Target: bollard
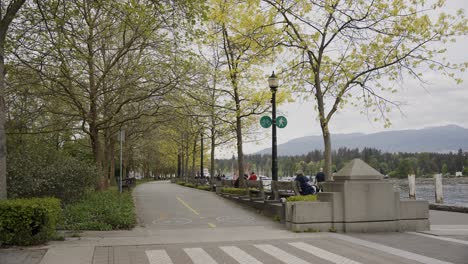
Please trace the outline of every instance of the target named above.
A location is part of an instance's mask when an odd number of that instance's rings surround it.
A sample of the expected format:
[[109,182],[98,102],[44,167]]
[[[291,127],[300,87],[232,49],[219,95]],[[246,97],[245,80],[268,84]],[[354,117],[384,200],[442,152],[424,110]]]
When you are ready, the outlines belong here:
[[415,200],[416,198],[416,194],[415,179],[415,175],[413,174],[409,175],[408,176],[409,194],[409,198]]
[[442,178],[442,174],[436,174],[434,175],[435,183],[435,202],[438,203],[443,203],[443,189]]

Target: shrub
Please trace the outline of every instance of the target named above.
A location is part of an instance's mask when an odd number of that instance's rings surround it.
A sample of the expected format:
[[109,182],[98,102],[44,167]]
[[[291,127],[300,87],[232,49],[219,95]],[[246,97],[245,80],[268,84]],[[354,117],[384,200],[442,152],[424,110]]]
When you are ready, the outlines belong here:
[[63,213],[64,219],[64,223],[61,229],[76,230],[105,230],[128,229],[132,228],[136,224],[133,200],[130,192],[119,193],[116,188],[111,189],[111,190],[99,192],[89,192],[83,200],[75,204],[71,204],[65,207]]
[[186,183],[181,181],[177,181],[179,182],[176,182],[176,184],[183,186],[185,186]]
[[199,186],[196,188],[200,190],[211,191],[211,187],[209,186]]
[[65,204],[78,201],[86,191],[94,185],[96,177],[96,171],[93,166],[86,162],[67,156],[53,148],[32,143],[31,144],[18,146],[8,153],[7,160],[9,166],[7,167],[8,183],[8,198],[54,197],[58,198]]
[[0,200],[0,244],[13,245],[29,245],[42,243],[54,238],[56,234],[56,227],[60,214],[60,200],[53,198],[34,198],[32,199],[22,199]]
[[196,186],[195,185],[190,183],[186,183],[185,185],[186,187],[195,188]]
[[238,188],[225,187],[221,189],[221,192],[224,193],[235,195],[244,196],[248,194],[248,189]]
[[286,199],[286,200],[290,202],[297,201],[316,201],[317,199],[317,195],[299,195],[297,196],[291,196]]

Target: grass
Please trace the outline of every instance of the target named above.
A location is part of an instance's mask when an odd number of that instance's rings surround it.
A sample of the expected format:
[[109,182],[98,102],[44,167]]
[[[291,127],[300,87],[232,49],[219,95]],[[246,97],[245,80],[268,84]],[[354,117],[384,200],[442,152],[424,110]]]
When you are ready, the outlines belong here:
[[136,225],[133,199],[130,192],[119,193],[115,187],[109,190],[100,192],[89,192],[80,202],[66,206],[63,211],[63,225],[58,227],[61,229],[70,230],[110,230],[129,229]]
[[287,201],[291,202],[296,201],[316,201],[317,199],[317,195],[301,195],[299,196],[291,196],[287,198]]

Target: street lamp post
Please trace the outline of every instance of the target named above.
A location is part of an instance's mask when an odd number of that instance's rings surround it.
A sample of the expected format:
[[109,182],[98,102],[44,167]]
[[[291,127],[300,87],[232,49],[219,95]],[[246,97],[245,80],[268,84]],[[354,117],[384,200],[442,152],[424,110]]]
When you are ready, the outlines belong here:
[[274,181],[278,181],[278,171],[277,150],[277,145],[276,124],[276,94],[279,83],[278,79],[275,75],[274,70],[272,74],[268,79],[269,87],[270,87],[272,95],[272,101],[271,99],[272,107],[272,180]]

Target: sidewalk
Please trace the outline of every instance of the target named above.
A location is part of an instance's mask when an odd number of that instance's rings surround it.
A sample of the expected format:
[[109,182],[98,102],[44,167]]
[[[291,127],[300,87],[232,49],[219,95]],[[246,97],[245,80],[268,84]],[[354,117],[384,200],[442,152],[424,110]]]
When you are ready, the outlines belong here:
[[[153,264],[150,254],[159,254],[164,258],[173,258],[178,263],[189,263],[186,252],[192,252],[195,246],[198,253],[193,258],[201,257],[200,252],[215,260],[205,263],[237,263],[222,250],[229,250],[261,259],[280,259],[287,255],[319,258],[312,263],[327,263],[331,255],[335,259],[362,260],[358,263],[465,263],[468,258],[468,214],[430,210],[431,231],[416,233],[337,234],[327,232],[313,233],[294,233],[286,230],[284,226],[272,220],[211,193],[168,184],[146,184],[138,187],[134,192],[140,224],[141,225],[129,231],[88,231],[81,233],[79,238],[71,237],[63,241],[52,241],[41,247],[0,249],[0,264],[83,264],[88,263],[99,264],[104,263]],[[312,249],[314,255],[309,256],[296,247]],[[267,248],[275,250],[264,253]],[[310,263],[304,260],[297,263]],[[158,203],[162,198],[165,203]]]
[[[204,243],[230,241],[255,241],[262,240],[266,241],[290,239],[322,239],[336,234],[325,233],[294,233],[269,227],[256,226],[234,228],[233,227],[212,229],[208,228],[191,229],[188,233],[186,229],[160,230],[156,231],[138,227],[130,231],[113,231],[107,232],[91,231],[83,232],[80,238],[68,238],[64,241],[53,241],[42,247],[28,248],[22,250],[13,248],[0,250],[0,264],[15,264],[19,263],[32,264],[78,264],[93,263],[95,248],[136,245],[142,246],[147,245],[162,245],[196,243]],[[427,250],[443,252],[447,249],[430,242],[434,239],[433,235],[458,241],[465,241],[468,251],[468,214],[431,210],[430,212],[431,230],[422,233],[431,235],[428,237],[420,236],[418,244],[427,240]],[[407,239],[401,239],[405,235],[401,233],[381,233],[377,234],[345,234],[347,236],[385,244],[397,243],[403,248],[409,248],[414,242]]]

